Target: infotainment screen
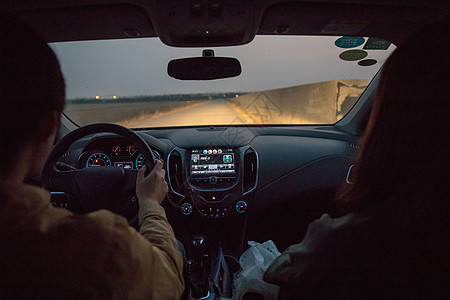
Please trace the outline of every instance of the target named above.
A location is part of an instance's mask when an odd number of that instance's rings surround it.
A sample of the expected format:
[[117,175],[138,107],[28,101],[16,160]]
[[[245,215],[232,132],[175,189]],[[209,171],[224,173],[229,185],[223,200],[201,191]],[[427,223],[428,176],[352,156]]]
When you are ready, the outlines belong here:
[[236,171],[235,168],[235,155],[233,149],[223,148],[210,148],[206,149],[193,149],[191,152],[191,175],[196,176],[201,176],[234,175]]

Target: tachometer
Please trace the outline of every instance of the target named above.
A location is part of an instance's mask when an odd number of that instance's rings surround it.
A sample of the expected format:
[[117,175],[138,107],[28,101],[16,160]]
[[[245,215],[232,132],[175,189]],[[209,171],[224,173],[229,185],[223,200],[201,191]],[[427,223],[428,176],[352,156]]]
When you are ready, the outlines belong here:
[[86,167],[94,167],[107,166],[111,166],[111,162],[108,156],[102,153],[93,153],[88,159],[86,165]]

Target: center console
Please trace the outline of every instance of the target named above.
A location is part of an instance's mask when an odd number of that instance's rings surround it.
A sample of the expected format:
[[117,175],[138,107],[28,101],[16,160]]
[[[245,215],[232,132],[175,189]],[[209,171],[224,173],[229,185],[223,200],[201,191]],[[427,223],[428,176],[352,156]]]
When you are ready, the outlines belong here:
[[205,289],[209,284],[204,282],[205,274],[211,274],[211,268],[216,260],[219,248],[227,259],[238,259],[242,252],[244,245],[244,235],[248,210],[251,205],[253,191],[256,187],[258,176],[258,159],[256,151],[248,145],[231,147],[220,145],[186,148],[174,148],[167,157],[167,170],[169,189],[168,197],[172,204],[171,209],[166,210],[170,221],[177,237],[185,245],[188,263],[186,267],[188,280],[192,284],[191,289],[195,298],[205,295]]
[[248,146],[239,147],[213,146],[197,147],[189,149],[179,148],[174,149],[168,156],[168,172],[171,201],[180,207],[180,213],[186,216],[200,216],[204,218],[223,218],[230,214],[244,214],[248,207],[248,200],[245,196],[253,190],[257,183],[257,170],[258,164],[256,151]]

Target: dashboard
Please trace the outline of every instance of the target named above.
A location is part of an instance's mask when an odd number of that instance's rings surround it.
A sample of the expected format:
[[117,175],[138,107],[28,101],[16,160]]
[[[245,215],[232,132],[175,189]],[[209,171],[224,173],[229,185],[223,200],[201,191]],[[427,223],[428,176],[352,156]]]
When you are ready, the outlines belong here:
[[[178,239],[186,242],[196,233],[201,233],[220,244],[228,240],[227,251],[241,251],[246,239],[261,241],[272,239],[282,247],[299,241],[291,237],[301,238],[309,223],[324,212],[330,212],[330,204],[333,196],[340,186],[346,182],[347,175],[357,150],[357,137],[343,132],[331,126],[301,126],[297,127],[214,127],[151,129],[143,131],[135,131],[151,148],[155,157],[163,161],[169,188],[167,198],[163,203],[168,218]],[[58,161],[79,169],[107,166],[136,170],[141,166],[145,159],[132,143],[123,137],[108,133],[101,133],[85,137],[72,144],[68,151]]]
[[[329,126],[320,130],[304,128],[235,128],[231,127],[169,129],[150,130],[137,132],[149,145],[156,159],[162,160],[165,166],[171,201],[181,208],[180,213],[184,215],[195,215],[207,218],[220,218],[226,216],[231,209],[238,213],[244,213],[250,205],[258,211],[302,193],[329,188],[336,188],[346,181],[348,171],[356,151],[356,138],[341,133]],[[84,137],[72,145],[68,152],[61,157],[59,161],[79,169],[106,166],[137,169],[145,162],[145,158],[129,140],[115,134],[101,133],[91,136]]]

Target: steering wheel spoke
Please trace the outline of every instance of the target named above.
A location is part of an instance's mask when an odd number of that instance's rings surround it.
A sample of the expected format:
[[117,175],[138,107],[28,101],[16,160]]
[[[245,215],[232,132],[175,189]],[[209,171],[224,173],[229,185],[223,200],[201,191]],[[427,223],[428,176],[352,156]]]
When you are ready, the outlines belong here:
[[133,169],[124,169],[125,175],[123,183],[123,189],[128,195],[135,194],[135,190],[136,182],[138,171]]
[[47,176],[46,181],[47,179],[47,184],[45,185],[48,190],[62,192],[75,196],[77,196],[79,193],[76,183],[76,178],[78,175],[80,170],[71,170],[69,171],[57,171],[52,174]]

